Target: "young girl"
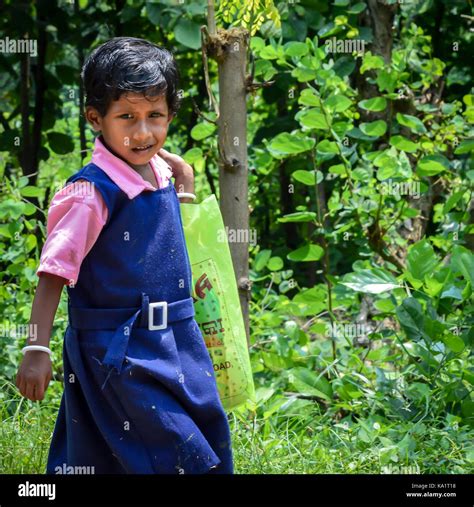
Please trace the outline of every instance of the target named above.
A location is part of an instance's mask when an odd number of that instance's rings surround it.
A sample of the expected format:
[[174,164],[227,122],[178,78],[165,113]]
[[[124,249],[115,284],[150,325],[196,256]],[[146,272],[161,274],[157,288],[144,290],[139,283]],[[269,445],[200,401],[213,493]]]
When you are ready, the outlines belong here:
[[[82,77],[86,93],[86,119],[101,134],[96,140],[91,162],[68,179],[64,188],[53,196],[48,214],[48,236],[42,251],[30,324],[36,325],[37,340],[29,339],[17,377],[17,385],[22,395],[34,401],[42,399],[52,377],[49,342],[53,321],[63,287],[67,284],[69,318],[63,344],[64,390],[50,448],[46,473],[173,473],[177,474],[234,473],[228,421],[219,397],[211,360],[194,316],[191,270],[182,227],[179,202],[190,202],[194,191],[193,169],[179,157],[162,149],[169,125],[179,106],[177,66],[170,52],[142,39],[119,36],[96,48],[85,62]],[[178,194],[169,179],[174,175],[176,188],[185,192]]]

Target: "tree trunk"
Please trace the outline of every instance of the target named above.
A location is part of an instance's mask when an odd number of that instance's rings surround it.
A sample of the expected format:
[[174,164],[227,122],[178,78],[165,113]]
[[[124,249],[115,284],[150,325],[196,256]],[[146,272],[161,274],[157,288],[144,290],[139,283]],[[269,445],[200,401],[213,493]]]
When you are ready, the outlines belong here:
[[41,147],[41,139],[43,119],[44,103],[44,97],[46,89],[45,74],[47,39],[46,27],[47,23],[47,18],[46,11],[47,7],[46,2],[38,2],[37,11],[38,43],[38,49],[37,64],[35,68],[35,100],[34,119],[32,141],[32,168],[35,173],[34,177],[30,182],[31,186],[35,184],[38,176],[39,162],[39,151]]
[[[81,167],[87,154],[86,137],[85,131],[86,123],[84,113],[84,86],[81,78],[79,76],[79,127],[80,147]],[[82,41],[80,41],[78,45],[77,51],[79,66],[79,72],[80,74],[84,61],[84,50],[82,46]],[[75,15],[78,16],[80,15],[80,11],[79,0],[74,0],[74,7]]]
[[[388,65],[391,60],[393,41],[393,31],[392,27],[394,18],[397,8],[397,4],[390,5],[383,0],[368,0],[366,11],[361,16],[360,22],[361,26],[365,26],[371,29],[373,33],[373,40],[369,48],[372,54],[381,56]],[[375,72],[371,70],[366,72],[362,76],[358,71],[355,77],[355,82],[356,86],[359,90],[361,99],[368,99],[379,95],[377,84],[370,84],[369,79],[375,78]],[[378,119],[389,121],[389,112],[387,107],[387,111],[377,112],[372,112],[360,109],[361,121],[372,121]]]
[[29,115],[30,111],[29,104],[30,76],[30,58],[28,53],[24,53],[21,57],[20,70],[20,90],[21,112],[21,127],[22,131],[21,148],[19,155],[21,167],[24,175],[27,176],[31,175],[34,171],[32,165],[32,152],[31,141],[30,122]]
[[[219,106],[218,129],[219,164],[220,207],[225,225],[236,233],[249,232],[247,141],[246,72],[247,52],[249,35],[246,29],[233,28],[228,30],[219,30],[215,35],[211,33],[207,51],[218,63],[220,101]],[[250,297],[250,282],[248,276],[248,241],[229,243],[238,285],[240,302],[246,330],[248,344],[250,345],[248,305]]]

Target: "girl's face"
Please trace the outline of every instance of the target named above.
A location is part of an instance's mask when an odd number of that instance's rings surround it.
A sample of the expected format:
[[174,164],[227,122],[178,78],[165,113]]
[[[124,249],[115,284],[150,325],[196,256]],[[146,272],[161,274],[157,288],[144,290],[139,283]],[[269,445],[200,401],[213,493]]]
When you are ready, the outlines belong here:
[[101,117],[97,110],[91,106],[86,107],[86,118],[96,131],[101,131],[104,140],[108,148],[137,171],[144,170],[150,160],[162,147],[166,139],[169,124],[174,116],[169,115],[165,94],[154,97],[145,98],[142,94],[134,93],[127,93],[122,95],[120,99],[111,103],[105,116]]

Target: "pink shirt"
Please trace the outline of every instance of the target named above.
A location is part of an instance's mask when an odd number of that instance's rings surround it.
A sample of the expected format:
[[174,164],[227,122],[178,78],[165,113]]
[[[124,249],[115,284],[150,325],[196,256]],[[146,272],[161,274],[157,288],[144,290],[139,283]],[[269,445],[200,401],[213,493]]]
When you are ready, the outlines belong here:
[[[64,278],[67,284],[75,284],[77,280],[81,263],[96,241],[107,219],[108,211],[100,192],[90,192],[91,188],[85,180],[79,180],[59,190],[52,198],[48,212],[47,227],[47,238],[42,250],[39,267],[36,273],[39,277],[42,272],[50,273]],[[99,135],[96,139],[91,162],[100,167],[131,200],[143,191],[156,191],[155,187],[145,180],[125,162],[110,152],[104,145]],[[160,156],[156,155],[149,161],[159,188],[163,188],[167,186],[172,175],[172,169]]]

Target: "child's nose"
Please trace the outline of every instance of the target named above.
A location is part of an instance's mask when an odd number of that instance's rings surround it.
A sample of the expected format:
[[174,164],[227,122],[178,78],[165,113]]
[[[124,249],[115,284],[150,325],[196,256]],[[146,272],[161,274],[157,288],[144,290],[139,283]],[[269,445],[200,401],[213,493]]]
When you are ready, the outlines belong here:
[[145,120],[143,120],[138,122],[137,121],[136,128],[134,131],[133,138],[135,142],[139,143],[143,141],[149,141],[152,136],[151,131],[148,124]]

